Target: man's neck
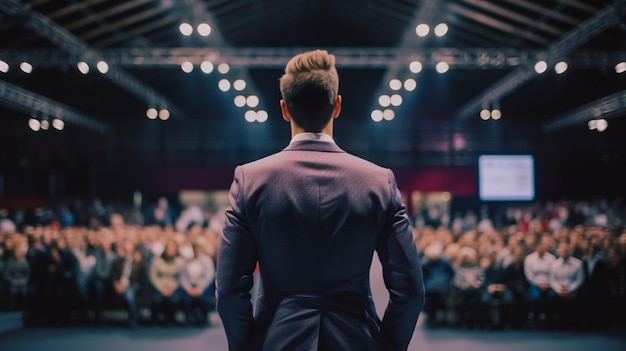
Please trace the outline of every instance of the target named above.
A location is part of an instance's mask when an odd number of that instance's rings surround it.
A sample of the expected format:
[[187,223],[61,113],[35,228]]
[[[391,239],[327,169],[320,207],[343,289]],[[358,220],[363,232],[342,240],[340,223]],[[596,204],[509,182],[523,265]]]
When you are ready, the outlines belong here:
[[[291,137],[293,138],[295,135],[308,132],[302,128],[292,122],[291,125]],[[319,133],[324,134],[326,134],[332,137],[333,137],[333,126],[332,121],[326,125]]]

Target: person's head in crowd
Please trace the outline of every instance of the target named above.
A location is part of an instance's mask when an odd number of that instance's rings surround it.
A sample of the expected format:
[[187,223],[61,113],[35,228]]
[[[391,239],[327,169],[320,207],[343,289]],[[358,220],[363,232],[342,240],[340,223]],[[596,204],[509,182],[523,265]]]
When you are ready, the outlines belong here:
[[477,251],[470,247],[464,247],[460,249],[458,258],[461,266],[473,266],[477,264]]
[[540,237],[535,247],[535,252],[536,252],[541,256],[542,256],[547,252],[549,251],[550,247],[550,242],[545,238],[547,237],[543,236],[541,237]]
[[518,265],[523,265],[526,254],[527,254],[525,250],[522,246],[520,246],[513,249],[513,264]]
[[25,251],[19,248],[18,248],[13,251],[13,258],[17,261],[23,261],[25,258]]
[[109,253],[112,249],[112,242],[109,238],[105,237],[101,237],[103,238],[100,238],[98,247],[105,253]]
[[618,242],[621,248],[622,255],[626,255],[626,231],[619,236]]
[[122,258],[127,256],[129,253],[126,246],[126,245],[121,244],[123,245],[116,245],[116,255],[118,258]]
[[168,202],[167,198],[162,196],[163,197],[159,197],[157,203],[157,207],[161,209],[166,209],[168,206]]
[[444,252],[444,256],[448,261],[453,262],[457,262],[458,257],[460,249],[460,245],[457,243],[452,243],[446,247]]
[[438,260],[442,257],[443,253],[443,247],[440,243],[435,243],[430,245],[425,249],[424,253],[424,257],[429,261],[434,261]]
[[166,243],[161,257],[165,260],[172,260],[176,257],[178,256],[178,252],[179,252],[178,248],[178,244],[173,240],[168,240]]
[[124,227],[124,220],[122,215],[118,213],[114,213],[110,215],[110,219],[109,219],[111,227],[116,229],[120,229]]
[[572,251],[570,246],[568,242],[561,242],[558,246],[557,252],[559,257],[563,259],[563,260],[567,260],[571,255]]
[[143,261],[143,256],[142,252],[138,249],[135,248],[132,252],[133,256],[133,262],[136,263],[142,263]]
[[621,251],[621,248],[619,244],[614,244],[610,246],[609,247],[607,251],[607,259],[610,265],[614,267],[618,265],[624,256]]
[[494,259],[492,255],[484,255],[486,256],[481,256],[478,262],[479,262],[479,264],[480,268],[485,269],[485,270],[489,268],[493,265],[494,261]]
[[62,237],[58,237],[60,238],[56,239],[55,244],[56,248],[61,251],[66,250],[68,247],[66,239]]

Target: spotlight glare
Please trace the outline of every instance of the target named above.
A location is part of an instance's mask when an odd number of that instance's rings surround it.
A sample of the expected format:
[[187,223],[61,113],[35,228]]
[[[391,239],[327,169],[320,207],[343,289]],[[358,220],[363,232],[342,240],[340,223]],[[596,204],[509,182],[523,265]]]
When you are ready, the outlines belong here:
[[0,60],[0,72],[5,73],[7,73],[9,69],[9,64],[4,61]]
[[234,99],[234,104],[238,107],[244,107],[246,104],[246,100],[245,96],[241,95],[237,95]]
[[434,29],[434,34],[438,37],[442,37],[447,34],[448,30],[448,27],[446,23],[439,23]]
[[33,68],[31,64],[25,61],[20,63],[20,69],[25,73],[29,74],[32,72]]
[[412,61],[409,66],[410,71],[413,73],[418,73],[422,71],[423,66],[421,62],[417,61]]
[[388,107],[390,105],[391,101],[391,100],[390,96],[386,95],[381,95],[378,100],[380,106],[384,107]]
[[426,24],[418,24],[420,25],[416,26],[416,34],[420,37],[424,37],[429,34],[430,29],[428,25]]
[[589,130],[595,130],[597,127],[597,120],[593,119],[588,122],[588,126]]
[[246,121],[250,123],[255,122],[257,118],[257,114],[256,112],[252,110],[249,110],[245,112],[244,117]]
[[414,79],[410,78],[404,82],[404,87],[406,91],[411,91],[415,90],[417,83]]
[[77,63],[77,67],[79,71],[83,74],[87,74],[88,73],[90,69],[88,64],[85,62],[81,61]]
[[227,73],[230,71],[230,66],[226,63],[220,63],[218,66],[218,72],[222,74],[226,74]]
[[441,74],[446,73],[449,69],[449,65],[447,62],[443,62],[443,61],[436,64],[436,71]]
[[41,129],[44,130],[48,130],[49,128],[50,122],[49,124],[48,120],[41,120],[40,125]]
[[233,88],[238,91],[241,91],[245,89],[246,87],[246,81],[242,79],[237,79],[233,84]]
[[250,95],[246,100],[247,107],[254,108],[259,105],[259,98],[255,95]]
[[258,122],[263,123],[267,121],[268,119],[268,113],[264,110],[259,110],[256,114],[256,119]]
[[616,64],[615,69],[616,73],[620,74],[626,72],[626,61],[619,62],[621,63]]
[[480,117],[481,119],[486,121],[487,120],[490,118],[490,111],[488,109],[484,109],[480,111]]
[[109,65],[104,61],[99,61],[96,66],[99,72],[103,74],[105,74],[107,73],[109,69]]
[[598,133],[599,132],[602,132],[606,130],[608,127],[608,122],[604,119],[598,119],[596,124]]
[[560,74],[559,75],[563,73],[568,69],[568,65],[566,62],[562,61],[556,64],[554,69],[555,69],[556,74]]
[[394,119],[395,117],[395,113],[394,111],[390,109],[387,109],[383,111],[383,118],[388,121],[390,121]]
[[181,65],[181,70],[182,68],[183,72],[188,73],[192,72],[194,67],[193,68],[193,64],[189,61],[184,61]]
[[542,61],[544,60],[537,62],[534,67],[536,73],[540,74],[544,73],[547,69],[547,65],[546,61]]
[[34,118],[30,118],[28,121],[28,126],[34,131],[39,131],[41,126],[40,121]]
[[146,112],[146,116],[150,119],[156,119],[158,117],[159,113],[155,108],[148,108]]
[[226,92],[230,89],[231,85],[231,83],[226,79],[221,79],[218,84],[218,86],[221,91]]
[[398,79],[392,79],[391,81],[390,79],[389,85],[390,89],[396,91],[401,89],[402,87],[402,82]]
[[188,23],[184,22],[179,25],[179,30],[181,34],[185,36],[189,36],[192,34],[193,30],[193,27]]
[[378,122],[382,121],[383,117],[383,112],[380,110],[376,109],[371,112],[371,118],[374,122]]
[[397,94],[393,94],[390,98],[390,101],[391,105],[396,106],[396,107],[401,105],[403,100],[401,95]]
[[169,110],[165,109],[161,109],[159,112],[159,116],[158,116],[160,119],[165,121],[165,120],[169,119],[170,115],[170,114]]
[[493,118],[495,120],[499,120],[502,116],[502,114],[500,110],[499,109],[495,109],[491,111],[491,118]]
[[64,129],[64,121],[60,119],[56,118],[52,120],[52,126],[56,129],[60,131]]
[[207,74],[211,73],[214,69],[214,66],[212,62],[208,61],[203,61],[200,66],[201,70],[206,74]]
[[200,36],[206,37],[209,36],[212,30],[209,24],[206,23],[202,23],[197,26],[197,30]]

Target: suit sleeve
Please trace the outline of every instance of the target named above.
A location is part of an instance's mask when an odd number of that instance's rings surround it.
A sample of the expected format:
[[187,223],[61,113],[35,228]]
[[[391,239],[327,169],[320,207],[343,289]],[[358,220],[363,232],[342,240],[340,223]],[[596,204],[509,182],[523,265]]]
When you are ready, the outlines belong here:
[[416,323],[424,303],[424,288],[422,271],[417,250],[412,238],[412,233],[405,207],[401,202],[400,194],[393,173],[389,170],[389,183],[391,194],[391,198],[386,220],[376,249],[383,267],[383,278],[390,295],[389,302],[384,314],[382,322],[382,330],[399,350],[406,350],[413,334]]
[[218,255],[216,288],[217,292],[217,310],[221,318],[227,337],[230,351],[242,350],[250,336],[253,322],[253,316],[250,291],[253,285],[253,274],[257,260],[257,246],[251,231],[245,209],[243,191],[243,185],[244,179],[241,167],[236,167],[234,179],[230,189],[230,205],[226,212],[225,226],[223,230],[222,241]]

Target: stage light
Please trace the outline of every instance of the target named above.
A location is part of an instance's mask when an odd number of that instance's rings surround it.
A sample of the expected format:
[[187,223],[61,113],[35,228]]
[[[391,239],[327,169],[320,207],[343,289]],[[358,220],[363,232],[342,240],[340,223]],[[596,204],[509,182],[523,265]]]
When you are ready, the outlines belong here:
[[436,64],[436,71],[441,74],[446,73],[449,69],[449,64],[443,61]]
[[390,97],[390,101],[391,105],[396,106],[396,107],[401,105],[403,101],[402,96],[398,94],[394,94]]
[[391,101],[390,96],[386,95],[381,95],[378,100],[379,105],[383,107],[387,107],[390,105]]
[[491,111],[491,118],[493,118],[495,120],[499,120],[502,116],[501,110],[500,110],[496,108]]
[[595,130],[597,127],[597,120],[593,119],[588,122],[588,126],[589,130]]
[[256,119],[258,122],[263,123],[267,121],[268,119],[268,113],[264,110],[259,110],[256,114]]
[[227,73],[230,71],[230,66],[226,63],[220,63],[218,66],[218,72],[222,74],[226,74]]
[[34,131],[39,131],[41,126],[40,121],[34,118],[30,118],[28,121],[28,126]]
[[604,119],[598,119],[596,123],[597,130],[598,132],[602,132],[606,130],[608,127],[608,122]]
[[388,121],[390,121],[394,119],[395,117],[395,113],[394,111],[390,109],[387,109],[383,111],[383,118]]
[[105,74],[107,73],[109,69],[109,65],[104,61],[98,61],[96,65],[97,68],[100,73]]
[[446,23],[441,23],[434,27],[434,34],[438,37],[442,37],[447,34],[448,30],[448,27]]
[[568,68],[568,64],[566,62],[562,61],[555,65],[555,73],[560,75],[561,74],[565,72]]
[[77,67],[79,71],[83,74],[87,74],[89,71],[89,65],[85,62],[81,61],[77,63]]
[[615,70],[617,74],[618,72],[618,74],[626,72],[626,61],[624,61],[617,64],[616,63]]
[[402,82],[398,79],[392,79],[391,81],[390,79],[389,85],[390,89],[396,91],[401,89],[402,87]]
[[544,73],[547,69],[547,65],[546,61],[542,61],[544,60],[537,62],[534,67],[536,73],[540,74]]
[[379,122],[383,120],[383,112],[380,110],[376,109],[371,112],[371,119],[375,122]]
[[226,79],[222,79],[218,82],[218,86],[221,91],[226,92],[230,89],[231,85],[229,81]]
[[246,102],[247,106],[251,108],[255,108],[259,103],[259,98],[255,95],[251,95],[247,97]]
[[192,72],[194,67],[193,68],[193,64],[189,61],[184,61],[181,65],[181,70],[182,68],[183,72],[188,73]]
[[165,120],[169,119],[170,115],[170,114],[169,110],[165,109],[161,109],[159,112],[159,117],[160,119],[165,121]]
[[404,87],[406,91],[411,91],[415,90],[417,83],[415,79],[410,78],[404,81]]
[[426,24],[420,24],[416,26],[416,33],[419,37],[423,37],[427,36],[430,30],[429,26]]
[[9,69],[9,64],[4,61],[0,60],[0,72],[5,73],[7,73]]
[[64,121],[60,119],[56,118],[52,120],[52,126],[56,129],[60,131],[64,129]]
[[257,113],[256,112],[252,110],[249,110],[245,112],[244,117],[246,121],[250,123],[255,122],[257,117]]
[[233,88],[238,91],[241,91],[245,89],[246,87],[246,81],[242,79],[236,79],[233,84]]
[[413,61],[409,64],[409,68],[412,73],[418,73],[422,71],[423,67],[422,63],[418,61]]
[[234,99],[234,104],[238,107],[244,107],[246,104],[246,100],[245,96],[241,95],[237,95]]
[[490,111],[486,108],[484,108],[484,109],[480,111],[480,117],[481,119],[486,121],[487,120],[490,118]]
[[48,120],[41,120],[40,125],[41,129],[44,130],[48,130],[49,128],[50,122],[49,124]]
[[27,62],[21,62],[20,65],[20,69],[25,73],[29,74],[31,73],[33,69],[32,65]]
[[193,27],[188,23],[184,23],[186,22],[179,24],[179,30],[181,34],[185,36],[189,36],[191,35],[193,31]]
[[158,112],[155,108],[148,108],[146,112],[146,116],[150,119],[155,119],[157,118],[159,113]]
[[210,25],[206,23],[202,23],[197,26],[197,30],[200,36],[206,37],[209,36],[212,30]]
[[214,66],[212,62],[208,61],[203,61],[200,66],[200,67],[202,71],[203,72],[207,74],[211,73],[214,70]]

